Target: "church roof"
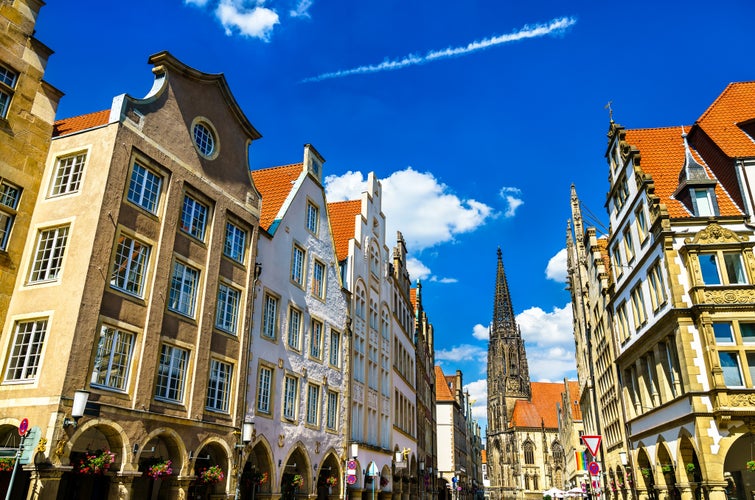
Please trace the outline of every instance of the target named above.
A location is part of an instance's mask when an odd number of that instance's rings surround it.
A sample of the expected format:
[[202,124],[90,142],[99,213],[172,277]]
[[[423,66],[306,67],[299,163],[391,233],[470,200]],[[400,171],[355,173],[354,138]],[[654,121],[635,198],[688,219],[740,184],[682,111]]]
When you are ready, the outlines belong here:
[[[558,405],[562,405],[562,394],[565,388],[564,383],[538,382],[530,383],[531,391],[531,400],[516,400],[510,424],[514,427],[522,427],[539,428],[544,424],[545,428],[558,429]],[[579,388],[578,383],[569,381],[569,388],[572,398],[578,401]]]
[[262,197],[262,207],[260,219],[260,226],[267,231],[269,231],[275,220],[279,218],[281,208],[291,192],[294,183],[302,172],[303,163],[289,165],[257,170],[251,172],[252,177],[255,185]]
[[436,386],[436,401],[452,402],[456,400],[448,384],[448,382],[440,366],[435,365],[435,370]]
[[361,200],[350,200],[348,201],[334,202],[328,203],[328,208],[337,258],[339,262],[347,258],[350,239],[355,238],[355,225],[356,217],[361,211]]

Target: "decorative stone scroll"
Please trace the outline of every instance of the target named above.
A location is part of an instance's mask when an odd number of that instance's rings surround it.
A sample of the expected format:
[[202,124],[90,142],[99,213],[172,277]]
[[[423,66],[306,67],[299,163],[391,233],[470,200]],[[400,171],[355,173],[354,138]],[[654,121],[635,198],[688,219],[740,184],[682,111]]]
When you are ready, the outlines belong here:
[[710,244],[733,243],[740,243],[748,241],[747,237],[737,235],[734,231],[724,228],[714,222],[704,229],[700,231],[691,238],[685,238],[685,244]]
[[738,393],[736,394],[729,394],[729,406],[734,407],[755,407],[755,394],[749,393]]
[[704,290],[704,303],[723,304],[740,304],[755,303],[755,290],[749,289],[738,289],[734,290],[730,289],[726,290],[717,290],[708,288]]

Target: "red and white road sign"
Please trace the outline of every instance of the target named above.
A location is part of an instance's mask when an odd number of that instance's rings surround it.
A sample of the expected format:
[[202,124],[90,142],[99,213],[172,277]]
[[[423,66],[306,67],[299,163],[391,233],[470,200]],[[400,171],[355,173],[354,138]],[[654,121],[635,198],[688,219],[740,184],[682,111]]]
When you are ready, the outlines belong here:
[[597,462],[593,461],[591,461],[588,465],[588,470],[591,476],[595,476],[599,475],[600,471],[600,466]]
[[582,440],[585,445],[593,456],[597,456],[597,452],[600,446],[602,436],[598,435],[583,435]]

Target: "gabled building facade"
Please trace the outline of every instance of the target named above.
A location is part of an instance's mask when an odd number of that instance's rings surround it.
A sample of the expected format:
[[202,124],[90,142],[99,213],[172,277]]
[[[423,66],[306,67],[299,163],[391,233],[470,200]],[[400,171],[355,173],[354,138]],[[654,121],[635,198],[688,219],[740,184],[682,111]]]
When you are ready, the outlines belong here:
[[[0,339],[0,352],[5,362],[0,387],[0,412],[3,431],[17,428],[22,416],[38,429],[43,445],[35,449],[30,498],[148,498],[157,487],[148,474],[151,467],[162,464],[174,472],[160,488],[169,497],[231,493],[235,485],[234,465],[243,417],[249,330],[251,321],[260,198],[248,172],[248,146],[260,136],[238,107],[223,76],[201,73],[164,52],[150,56],[156,83],[146,97],[117,96],[108,110],[57,122],[19,268],[19,274]],[[93,458],[110,462],[108,475],[85,474]],[[223,473],[219,483],[203,485],[202,471],[214,466]],[[83,415],[71,407],[82,396],[89,396]]]
[[[254,310],[258,318],[252,330],[252,358],[247,396],[248,414],[253,415],[258,438],[246,464],[245,473],[251,480],[267,473],[268,481],[258,486],[256,494],[293,495],[295,490],[320,497],[338,493],[343,484],[343,462],[346,452],[348,421],[346,412],[348,364],[347,325],[349,298],[341,283],[322,181],[324,160],[312,145],[306,145],[302,163],[253,171],[252,177],[262,196],[261,233],[258,243],[258,258],[261,268]],[[299,474],[303,483],[294,489],[293,480]],[[256,486],[251,481],[248,490]]]

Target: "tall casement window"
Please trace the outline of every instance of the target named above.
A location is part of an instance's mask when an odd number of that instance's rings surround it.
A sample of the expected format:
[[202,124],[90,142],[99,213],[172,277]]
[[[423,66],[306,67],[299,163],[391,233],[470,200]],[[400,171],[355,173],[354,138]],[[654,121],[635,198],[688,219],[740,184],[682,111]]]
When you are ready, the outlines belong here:
[[314,426],[319,425],[320,392],[320,387],[313,384],[308,384],[307,392],[306,424]]
[[666,293],[660,261],[656,261],[650,268],[648,271],[648,280],[652,307],[653,311],[657,311],[666,301]]
[[288,420],[294,420],[296,417],[296,413],[298,398],[298,378],[289,375],[286,375],[284,379],[283,404],[283,417]]
[[535,463],[534,458],[534,445],[530,442],[525,442],[523,446],[525,464],[529,465],[533,465]]
[[329,346],[329,362],[332,367],[340,368],[340,347],[341,337],[340,332],[336,331],[331,328],[329,338],[330,339]]
[[271,294],[267,293],[264,296],[262,327],[261,335],[269,339],[273,339],[277,338],[278,310],[279,299]]
[[291,265],[291,280],[300,285],[303,285],[304,274],[304,270],[305,252],[302,248],[295,244],[293,247]]
[[631,299],[635,328],[639,329],[647,320],[647,315],[644,295],[641,282],[631,291]]
[[316,235],[318,231],[319,217],[319,211],[318,207],[308,201],[307,206],[306,218],[307,216],[306,225],[308,230]]
[[628,320],[626,309],[626,302],[623,300],[616,310],[616,324],[618,331],[620,340],[623,341],[629,338],[630,334],[630,330]]
[[226,232],[224,246],[224,255],[238,262],[243,264],[245,253],[245,249],[247,232],[231,222],[226,222]]
[[626,228],[623,233],[624,251],[626,256],[627,262],[631,261],[634,257],[634,247],[631,235],[631,232],[629,228]]
[[215,325],[218,329],[231,334],[236,334],[241,293],[239,290],[220,282],[218,289],[216,318]]
[[724,381],[727,387],[746,387],[751,388],[755,387],[755,323],[748,321],[725,321],[721,322],[714,322],[712,326],[715,340],[718,351],[720,364],[723,371]]
[[624,269],[619,243],[613,245],[611,252],[611,258],[614,269],[614,274],[616,278],[620,277],[623,273]]
[[134,334],[111,326],[103,325],[100,331],[100,335],[91,378],[91,385],[113,390],[126,391],[135,337]]
[[648,234],[647,220],[645,214],[643,205],[637,208],[635,215],[635,226],[637,230],[639,240],[641,244],[644,242]]
[[290,348],[300,352],[301,349],[301,331],[302,313],[298,310],[294,308],[290,308],[288,318],[288,344]]
[[194,317],[196,297],[198,285],[199,271],[178,261],[174,261],[173,271],[169,293],[169,303],[168,308],[173,311],[189,317]]
[[313,266],[313,270],[312,293],[319,298],[324,299],[325,297],[325,264],[319,261],[315,260]]
[[208,207],[194,198],[186,194],[184,198],[181,217],[181,230],[186,233],[199,240],[204,242],[205,231],[207,223],[208,211]]
[[0,179],[0,250],[5,251],[7,248],[8,241],[15,218],[21,193],[21,188],[20,188]]
[[0,65],[0,118],[7,118],[10,103],[14,94],[18,77],[18,73],[5,66]]
[[160,357],[155,395],[156,399],[172,402],[182,402],[184,395],[185,380],[189,351],[163,343]]
[[230,391],[232,371],[232,365],[218,360],[211,360],[208,384],[208,390],[206,404],[206,408],[209,410],[227,413],[229,407]]
[[127,199],[131,202],[141,207],[151,213],[156,214],[159,200],[162,178],[151,170],[135,161],[133,166],[128,190]]
[[85,152],[66,156],[57,159],[55,173],[53,177],[52,184],[50,191],[50,196],[53,197],[76,192],[79,190],[85,164],[87,156]]
[[139,297],[143,297],[144,292],[145,274],[149,257],[150,250],[149,246],[122,233],[118,238],[118,242],[116,246],[110,282],[110,287]]
[[328,391],[327,396],[327,407],[326,428],[329,430],[336,430],[338,425],[338,393],[334,391]]
[[32,266],[29,278],[30,283],[44,282],[57,280],[61,271],[63,258],[65,252],[69,230],[68,225],[55,228],[40,230],[38,234],[34,260]]
[[257,391],[257,401],[256,406],[257,412],[270,415],[272,411],[271,406],[271,398],[273,374],[273,369],[266,366],[260,366],[258,374]]
[[5,382],[31,382],[35,380],[40,364],[48,323],[46,319],[17,322],[5,376]]
[[716,251],[714,252],[703,252],[698,255],[699,262],[704,284],[709,285],[722,285],[747,284],[747,279],[741,253],[737,252],[730,252]]
[[705,188],[696,188],[691,190],[691,195],[694,207],[695,215],[699,217],[713,216],[717,215],[717,205],[715,199],[714,189],[710,186]]
[[322,359],[323,326],[322,322],[313,319],[311,322],[310,335],[310,356],[317,359]]

